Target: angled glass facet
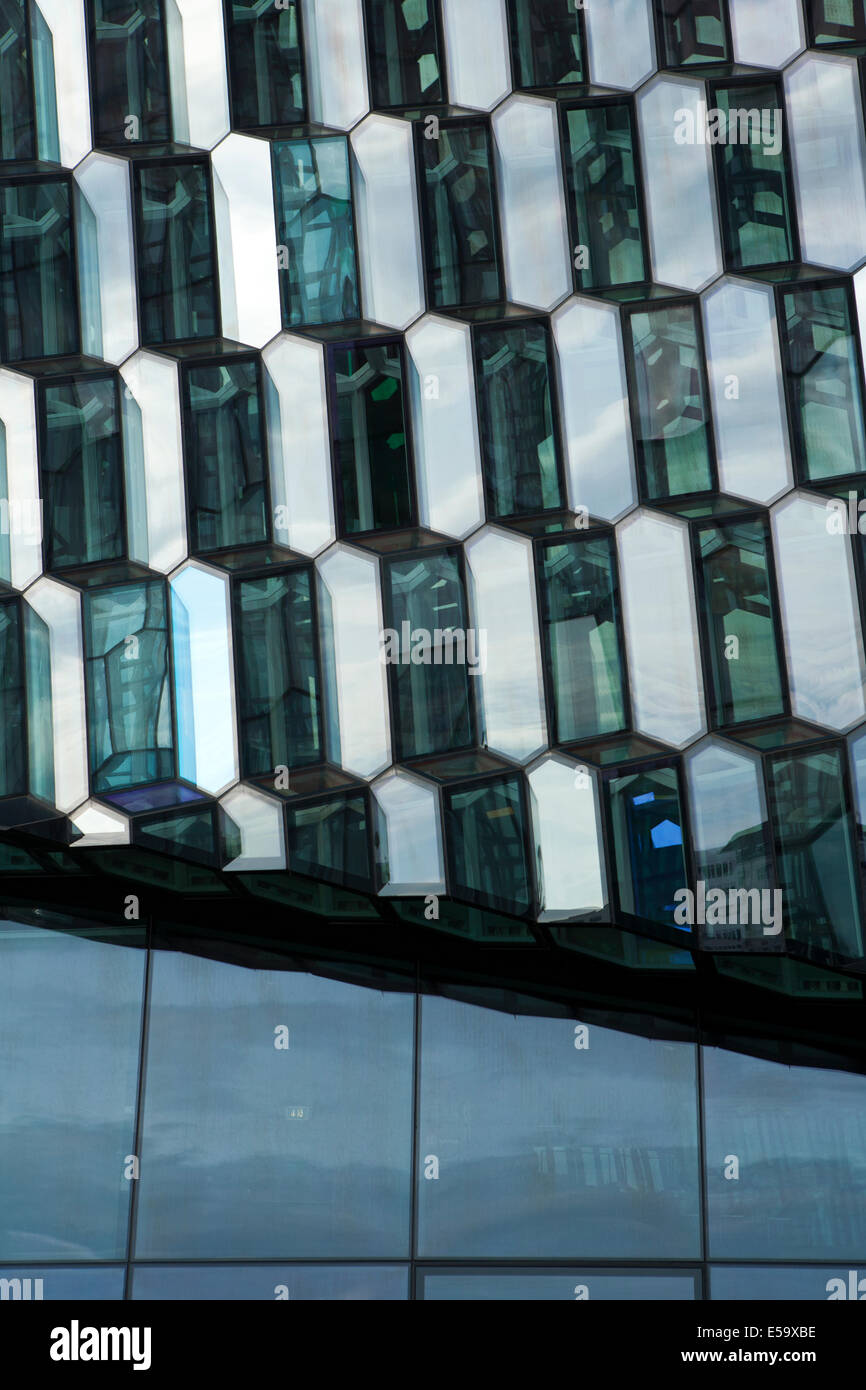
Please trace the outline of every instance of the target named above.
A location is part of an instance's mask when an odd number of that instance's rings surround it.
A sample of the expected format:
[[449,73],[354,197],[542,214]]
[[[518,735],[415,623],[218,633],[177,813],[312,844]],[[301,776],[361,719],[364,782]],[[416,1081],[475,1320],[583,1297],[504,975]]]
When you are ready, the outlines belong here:
[[470,747],[474,743],[473,670],[479,660],[474,631],[470,629],[459,552],[453,550],[426,555],[422,551],[412,558],[384,562],[383,593],[387,628],[394,637],[386,651],[396,737],[394,754],[397,761]]
[[234,630],[236,654],[241,771],[244,777],[273,775],[279,766],[294,768],[322,761],[324,755],[317,631],[312,590],[312,572],[306,567],[264,577],[236,581],[234,592]]
[[661,38],[660,65],[673,68],[704,64],[729,62],[731,58],[725,21],[726,0],[656,0]]
[[849,44],[866,44],[866,5],[863,0],[805,0],[809,32],[810,46],[819,47]]
[[688,884],[684,844],[684,824],[676,768],[663,768],[614,778],[607,784],[620,906],[623,912],[675,927],[675,892]]
[[635,311],[628,316],[627,343],[631,350],[634,379],[638,459],[644,496],[649,500],[708,491],[713,487],[712,443],[705,364],[696,307],[692,303]]
[[524,913],[532,906],[532,890],[526,851],[527,825],[520,779],[512,776],[484,786],[458,790],[446,788],[444,794],[446,836],[449,852],[450,886],[455,895],[465,900],[508,912]]
[[244,130],[304,122],[306,115],[300,0],[282,0],[279,6],[261,4],[259,0],[229,0],[225,5],[226,37],[230,82],[232,125],[234,129]]
[[23,630],[20,598],[13,597],[0,600],[0,797],[26,796],[28,780],[26,732],[26,695],[25,684]]
[[31,55],[28,40],[28,6],[25,0],[5,0],[0,9],[0,138],[0,161],[34,159],[37,154],[37,138],[34,120],[34,88]]
[[476,330],[474,337],[475,371],[481,447],[489,517],[500,517],[535,513],[562,507],[564,500],[560,479],[560,463],[550,341],[546,323],[538,322]]
[[400,340],[328,348],[328,371],[333,410],[332,424],[343,532],[349,534],[412,526],[414,513],[410,475],[410,454],[407,434],[408,420],[404,389],[404,351]]
[[484,121],[439,123],[438,138],[426,138],[423,123],[415,129],[420,155],[420,186],[421,216],[431,309],[492,303],[502,299],[503,293],[489,128]]
[[40,391],[40,466],[44,512],[45,565],[49,571],[118,560],[125,555],[123,456],[122,433],[117,381],[114,375],[80,377],[60,385],[45,384]]
[[281,258],[278,262],[283,327],[342,322],[361,318],[354,221],[347,138],[337,135],[275,141],[272,145],[275,209]]
[[78,308],[73,243],[70,184],[67,177],[36,179],[0,183],[0,361],[9,362],[74,354],[79,351]]
[[407,5],[404,0],[365,0],[367,45],[372,82],[371,89],[371,104],[376,109],[405,108],[442,103],[445,99],[437,9],[437,0],[413,0]]
[[548,543],[536,552],[545,667],[550,677],[552,733],[558,744],[614,733],[626,728],[618,588],[612,539],[605,536],[585,539],[571,537],[561,542]]
[[513,77],[516,88],[550,88],[562,85],[578,84],[587,80],[583,50],[584,40],[581,24],[583,5],[578,5],[575,0],[508,0],[508,11],[511,36]]
[[725,142],[716,146],[722,230],[728,265],[732,270],[795,261],[795,202],[789,177],[784,137],[784,106],[781,91],[775,83],[714,88],[714,106],[725,114]]
[[268,513],[267,458],[257,361],[225,361],[215,365],[182,367],[183,399],[186,418],[186,458],[190,544],[193,554],[266,542],[269,535]]
[[782,297],[782,336],[796,456],[804,481],[816,481],[866,471],[866,431],[864,425],[862,366],[847,285],[835,285],[786,290]]
[[199,161],[134,167],[138,263],[139,310],[142,344],[158,344],[187,339],[217,337],[220,330],[212,215],[209,191],[209,171],[206,163]]
[[576,275],[579,288],[587,290],[646,281],[650,277],[644,243],[641,182],[631,100],[627,99],[563,109],[563,139],[562,151],[569,198],[572,238],[576,251]]
[[369,809],[366,795],[339,795],[314,804],[287,808],[287,826],[289,865],[290,871],[329,881],[362,887],[372,885],[372,868],[370,856]]
[[161,0],[88,0],[94,142],[97,147],[124,146],[134,142],[165,143],[172,138],[165,21]]

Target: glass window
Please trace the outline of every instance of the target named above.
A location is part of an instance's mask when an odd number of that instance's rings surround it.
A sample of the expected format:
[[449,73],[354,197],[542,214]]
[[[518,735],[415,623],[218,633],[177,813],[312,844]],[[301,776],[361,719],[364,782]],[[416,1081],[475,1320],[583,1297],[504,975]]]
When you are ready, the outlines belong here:
[[237,1301],[405,1301],[408,1295],[408,1270],[398,1265],[234,1265],[138,1266],[134,1273],[132,1296],[135,1300],[192,1301],[202,1300]]
[[562,109],[563,156],[567,187],[572,245],[586,252],[576,260],[576,288],[587,290],[630,284],[648,279],[641,187],[632,105],[628,99]]
[[157,344],[187,339],[219,336],[220,330],[208,165],[201,161],[179,163],[135,165],[139,307],[142,344]]
[[[704,1075],[709,1251],[712,1259],[861,1260],[866,1243],[866,1077],[824,1067],[793,1066],[719,1048],[704,1047]],[[738,1178],[726,1177],[738,1159]],[[838,1271],[827,1268],[824,1282]]]
[[0,0],[0,161],[36,159],[37,155],[32,66],[28,37],[28,0]]
[[866,471],[866,435],[864,429],[861,362],[847,285],[837,284],[803,289],[793,288],[783,293],[782,336],[795,445],[795,458],[804,481],[814,481]]
[[175,769],[169,658],[168,621],[165,584],[156,580],[89,591],[83,595],[85,676],[91,782],[94,793],[113,791],[166,780],[174,775]]
[[696,535],[699,601],[706,655],[712,678],[711,694],[714,721],[722,725],[774,717],[785,712],[776,618],[775,587],[772,579],[768,526],[765,520],[752,520],[721,526],[715,525],[698,528]]
[[676,768],[661,768],[613,778],[606,784],[614,842],[616,877],[620,909],[628,914],[676,927],[674,893],[689,885],[683,840],[684,828]]
[[862,946],[853,824],[844,782],[842,751],[832,747],[816,753],[779,756],[768,763],[771,813],[777,842],[777,859],[786,934],[813,947],[854,957],[862,956]]
[[866,7],[863,0],[806,0],[806,7],[809,24],[811,46],[819,46],[866,43]]
[[690,1043],[615,1031],[610,1027],[485,1008],[427,995],[422,1001],[420,1118],[417,1187],[420,1256],[437,1258],[696,1259],[700,1250],[700,1188],[695,1047]]
[[280,0],[280,5],[262,4],[260,0],[225,0],[226,42],[229,70],[233,129],[243,130],[303,122],[306,116],[300,0]]
[[365,0],[367,43],[370,69],[372,106],[377,109],[400,108],[442,103],[445,99],[437,8],[439,0],[413,0],[407,5],[404,0]]
[[37,1268],[29,1264],[24,1267],[0,1266],[0,1300],[43,1301],[120,1301],[124,1298],[125,1266],[61,1266],[43,1265]]
[[858,1269],[806,1266],[754,1265],[712,1266],[709,1277],[710,1298],[714,1300],[768,1301],[823,1301],[852,1298],[862,1300],[866,1294],[866,1263]]
[[[134,1151],[136,1094],[146,953],[81,935],[86,923],[69,921],[76,934],[6,919],[0,922],[0,1051],[4,1059],[0,1085],[0,1260],[43,1262],[125,1258],[131,1182],[127,1176],[128,1158]],[[62,1275],[38,1269],[31,1276],[46,1279],[44,1297],[76,1297]],[[137,930],[131,929],[127,947],[142,944]]]
[[534,323],[478,329],[474,335],[475,377],[488,514],[494,517],[533,513],[562,507],[561,468],[549,333],[545,323]]
[[696,307],[692,303],[634,311],[627,316],[626,341],[630,346],[631,387],[640,480],[646,500],[708,491],[713,487],[714,470],[705,358]]
[[419,151],[421,217],[431,309],[492,303],[503,299],[498,227],[489,129],[485,120],[439,123],[436,138],[426,138],[424,122],[416,124],[416,138]]
[[700,64],[729,62],[731,57],[727,31],[726,0],[656,0],[660,41],[660,58],[664,67],[679,67]]
[[372,885],[369,813],[368,801],[364,794],[331,796],[325,800],[299,806],[290,805],[287,810],[289,867],[293,872],[328,881],[364,888]]
[[330,346],[328,360],[333,435],[343,532],[348,534],[411,526],[414,520],[407,414],[404,392],[404,348],[399,338],[351,345]]
[[43,619],[20,598],[0,600],[0,751],[0,797],[20,797],[32,795],[52,804],[55,795],[49,631]]
[[75,354],[79,351],[79,329],[74,248],[70,206],[70,185],[65,176],[0,183],[0,359],[9,362]]
[[513,776],[484,786],[474,786],[458,790],[446,788],[444,792],[446,835],[452,892],[464,900],[508,912],[526,913],[532,905],[532,889],[526,854],[527,824],[521,782]]
[[266,453],[258,360],[235,361],[225,360],[207,365],[184,365],[181,370],[186,429],[186,462],[190,528],[190,549],[194,554],[265,542],[269,533],[269,504]]
[[584,0],[508,0],[514,82],[517,88],[551,87],[585,82],[583,19]]
[[627,726],[621,651],[619,600],[612,538],[603,536],[584,539],[570,538],[545,544],[538,552],[537,565],[545,669],[549,674],[552,709],[551,732],[556,743],[564,743],[620,731]]
[[133,141],[161,143],[170,141],[172,137],[165,21],[162,0],[88,0],[92,96],[91,100],[95,145],[105,147],[120,146]]
[[169,951],[159,951],[153,962],[136,1254],[139,1259],[404,1259],[409,1249],[414,1004],[411,996],[283,970],[252,969]]
[[796,261],[795,240],[794,201],[789,179],[785,143],[784,105],[780,87],[776,82],[712,89],[715,108],[725,113],[725,140],[715,146],[720,185],[720,203],[728,269],[737,269]]
[[351,321],[361,318],[352,197],[347,138],[337,135],[275,141],[272,145],[275,208],[280,252],[278,260],[283,327]]
[[452,550],[431,555],[421,552],[411,558],[384,562],[384,596],[386,620],[395,648],[387,656],[396,741],[394,750],[396,761],[470,747],[475,742],[471,665],[475,635],[470,631],[459,551]]
[[464,1269],[420,1271],[420,1297],[425,1300],[474,1301],[662,1301],[692,1301],[696,1299],[697,1274],[689,1271],[640,1270],[618,1271],[575,1268],[569,1269],[517,1269],[485,1270]]
[[44,509],[45,563],[48,571],[121,559],[125,553],[123,452],[117,378],[113,375],[82,377],[56,385],[44,383],[39,391],[40,421],[40,468]]
[[27,700],[25,692],[23,630],[20,598],[15,597],[0,600],[0,794],[4,797],[25,795],[28,789],[29,771],[27,762],[26,721]]
[[316,614],[310,568],[300,568],[264,577],[236,581],[234,592],[234,620],[238,689],[238,718],[243,776],[273,776],[277,767],[297,768],[322,761],[324,754]]

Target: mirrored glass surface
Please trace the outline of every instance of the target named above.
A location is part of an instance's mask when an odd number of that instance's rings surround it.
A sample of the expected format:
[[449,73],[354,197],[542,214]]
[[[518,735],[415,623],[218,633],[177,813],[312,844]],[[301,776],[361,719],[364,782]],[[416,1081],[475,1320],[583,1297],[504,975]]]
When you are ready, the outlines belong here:
[[503,298],[503,291],[489,130],[486,122],[439,123],[437,139],[426,139],[422,125],[417,128],[416,141],[419,153],[422,237],[424,241],[430,307],[439,309],[461,305],[494,303]]
[[132,1296],[133,1300],[186,1301],[402,1301],[408,1298],[408,1270],[398,1265],[232,1265],[137,1265],[133,1277]]
[[360,319],[361,315],[347,138],[335,135],[276,141],[271,146],[278,244],[285,249],[285,264],[278,260],[283,327],[287,329],[300,324],[322,324]]
[[185,339],[219,336],[219,314],[208,167],[202,161],[134,166],[137,237],[139,311],[142,343],[159,344]]
[[89,32],[94,143],[101,147],[121,146],[133,142],[163,143],[172,139],[166,31],[162,0],[87,0]]

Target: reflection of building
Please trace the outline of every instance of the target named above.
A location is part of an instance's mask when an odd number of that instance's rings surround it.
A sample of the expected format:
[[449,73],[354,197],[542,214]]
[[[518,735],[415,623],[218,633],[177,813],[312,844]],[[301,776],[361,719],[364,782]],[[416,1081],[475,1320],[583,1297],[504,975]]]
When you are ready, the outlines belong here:
[[[70,1119],[34,1051],[6,1029],[42,1110],[37,1137],[14,1079],[0,1085],[0,1134],[12,1134],[21,1183],[0,1249],[8,1279],[56,1278],[65,1260],[92,1291],[174,1285],[186,1260],[211,1260],[211,1292],[226,1261],[303,1263],[302,1288],[337,1298],[445,1277],[423,1263],[454,1260],[460,1296],[472,1297],[472,1260],[621,1261],[619,1297],[704,1292],[726,1214],[702,1216],[696,1142],[695,1042],[754,1060],[753,1012],[769,1009],[768,1067],[795,1044],[786,1001],[795,996],[837,1088],[827,1124],[845,1134],[822,1172],[826,1259],[855,1259],[840,1238],[838,1182],[859,1193],[863,1159],[843,1113],[860,1063],[846,1011],[861,1010],[866,715],[861,538],[830,535],[825,504],[866,472],[858,266],[866,257],[866,202],[849,176],[860,150],[861,26],[808,0],[805,54],[795,6],[731,27],[726,0],[628,0],[628,23],[611,23],[612,6],[536,0],[5,0],[0,58],[0,884],[10,925],[0,933],[0,988],[28,1007],[58,971],[85,993],[59,996],[84,1077]],[[785,936],[676,928],[673,893],[701,876],[712,885],[783,890]],[[206,1019],[213,1056],[237,1037],[248,1110],[236,1114],[204,1052],[193,1061],[200,1139],[179,1114],[173,1014]],[[686,89],[705,107],[787,113],[781,149],[668,141]],[[590,1010],[634,1048],[593,1082],[596,1043],[558,1090],[560,1026]],[[462,632],[484,661],[381,662],[384,631]],[[730,1258],[794,1265],[807,1257],[789,1228],[775,1238],[746,1201],[752,1225]],[[151,1157],[133,1201],[100,1166],[94,1133]],[[285,1022],[304,1082],[254,1071],[255,1039]],[[423,1175],[425,1095],[462,1118],[441,1140],[439,1177]],[[44,1206],[57,1158],[77,1171],[81,1206]],[[489,1049],[502,1047],[501,1108],[480,1119]],[[623,1078],[654,1087],[672,1130],[658,1135]],[[454,1075],[438,1015],[452,995],[464,1035]],[[755,1145],[773,1184],[785,1130]],[[829,171],[809,157],[828,127],[839,133]],[[844,217],[825,194],[831,174],[845,186]],[[141,1015],[149,1019],[147,1085],[139,1056]],[[198,1173],[198,1199],[169,1166]],[[450,1217],[434,1206],[453,1180]]]

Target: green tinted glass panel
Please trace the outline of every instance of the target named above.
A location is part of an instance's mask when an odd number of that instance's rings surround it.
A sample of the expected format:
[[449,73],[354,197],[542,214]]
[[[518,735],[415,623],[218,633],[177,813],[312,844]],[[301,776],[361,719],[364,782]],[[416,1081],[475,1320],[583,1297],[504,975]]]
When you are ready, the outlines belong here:
[[469,632],[466,602],[457,551],[425,556],[422,551],[412,559],[386,562],[384,569],[384,596],[388,626],[394,638],[387,656],[396,736],[395,757],[400,760],[469,747],[474,742],[471,685],[480,663],[475,631]]
[[174,765],[167,609],[165,587],[160,580],[90,591],[84,595],[84,635],[89,755],[93,792],[112,791],[167,779],[175,773]]
[[36,135],[33,119],[33,78],[27,31],[27,0],[0,0],[0,160],[23,160],[37,158]]
[[725,0],[656,0],[659,14],[664,66],[675,67],[730,61],[724,14]]
[[585,82],[581,12],[585,5],[578,5],[578,0],[507,0],[515,87],[550,87]]
[[406,107],[442,102],[444,98],[436,0],[365,0],[367,44],[372,84],[372,104],[374,108]]
[[769,765],[770,806],[777,843],[777,858],[785,934],[814,947],[855,957],[862,955],[853,820],[846,801],[841,750],[831,749],[815,753],[776,757]]
[[204,162],[152,166],[135,166],[139,305],[142,343],[152,344],[220,335],[208,169]]
[[518,779],[508,778],[486,786],[460,790],[444,789],[446,835],[449,852],[449,867],[452,886],[457,897],[505,911],[524,912],[530,908],[532,897],[525,845],[526,830],[525,815]]
[[0,358],[6,362],[73,354],[79,351],[78,312],[70,207],[70,185],[65,177],[34,181],[22,181],[0,185],[0,343]]
[[548,333],[541,323],[478,330],[474,338],[476,389],[488,512],[492,517],[530,514],[563,506],[559,472],[559,455],[552,388],[552,366]]
[[486,122],[469,122],[461,124],[439,124],[438,139],[426,139],[423,126],[415,128],[421,154],[421,210],[431,307],[440,308],[498,302],[503,296],[493,183],[490,135]]
[[369,346],[333,347],[328,352],[330,388],[334,405],[333,431],[344,532],[351,533],[406,526],[413,524],[405,402],[403,346],[396,340]]
[[352,203],[347,140],[342,135],[273,142],[272,149],[275,205],[280,251],[278,259],[283,327],[341,322],[360,318],[355,231]]
[[710,425],[705,366],[695,307],[689,304],[632,313],[629,317],[634,379],[638,454],[642,487],[645,497],[649,500],[711,490],[713,479],[711,458]]
[[95,145],[100,146],[121,146],[134,141],[161,143],[172,139],[165,24],[161,0],[88,0],[91,45],[90,54]]
[[278,766],[296,768],[323,760],[320,680],[317,656],[317,638],[309,569],[299,569],[280,574],[237,582],[235,590],[235,631],[238,677],[238,715],[243,776],[272,775]]
[[280,0],[280,4],[263,4],[261,0],[225,0],[226,34],[230,78],[232,127],[241,130],[302,122],[305,118],[305,104],[300,6],[300,0]]
[[201,553],[228,547],[247,545],[265,541],[268,535],[267,460],[256,362],[224,362],[214,365],[184,368],[184,401],[187,417],[187,441],[186,462],[189,497],[191,550]]
[[810,32],[810,45],[819,46],[846,44],[866,44],[866,5],[863,0],[805,0]]
[[123,452],[117,386],[115,376],[86,377],[57,386],[46,386],[41,394],[43,446],[40,455],[44,511],[46,567],[52,569],[118,560],[125,552],[123,505]]
[[775,83],[716,89],[715,100],[718,110],[725,113],[724,141],[715,146],[720,183],[723,234],[728,265],[736,269],[759,265],[785,263],[794,259],[793,198],[787,170],[781,90]]
[[632,107],[628,100],[569,109],[564,114],[563,157],[567,183],[574,245],[586,248],[586,264],[576,266],[580,289],[602,288],[646,281],[648,274],[642,230],[640,180],[634,134]]
[[571,539],[561,544],[546,545],[538,553],[538,572],[544,663],[550,675],[555,742],[563,743],[613,733],[625,728],[626,722],[619,640],[620,619],[612,540],[606,537],[595,539]]
[[688,886],[683,841],[683,822],[676,771],[672,768],[663,768],[612,779],[607,786],[614,841],[617,884],[621,911],[675,927],[676,891]]
[[805,479],[817,480],[866,471],[866,435],[864,427],[861,371],[848,294],[844,285],[785,292],[783,335],[786,357],[786,370],[796,446],[796,457]]
[[287,824],[289,863],[292,872],[361,887],[370,885],[371,879],[367,801],[363,795],[332,797],[326,802],[310,806],[288,807]]
[[29,605],[24,608],[24,633],[26,700],[28,727],[28,747],[31,791],[49,803],[53,802],[55,793],[50,649],[50,634],[46,623]]
[[28,781],[27,748],[25,736],[25,715],[26,703],[24,681],[23,646],[20,599],[0,600],[0,796],[25,795]]
[[769,540],[766,525],[762,520],[729,525],[703,527],[698,533],[703,631],[712,677],[713,717],[718,724],[732,724],[782,715],[784,706],[775,617],[769,569]]

